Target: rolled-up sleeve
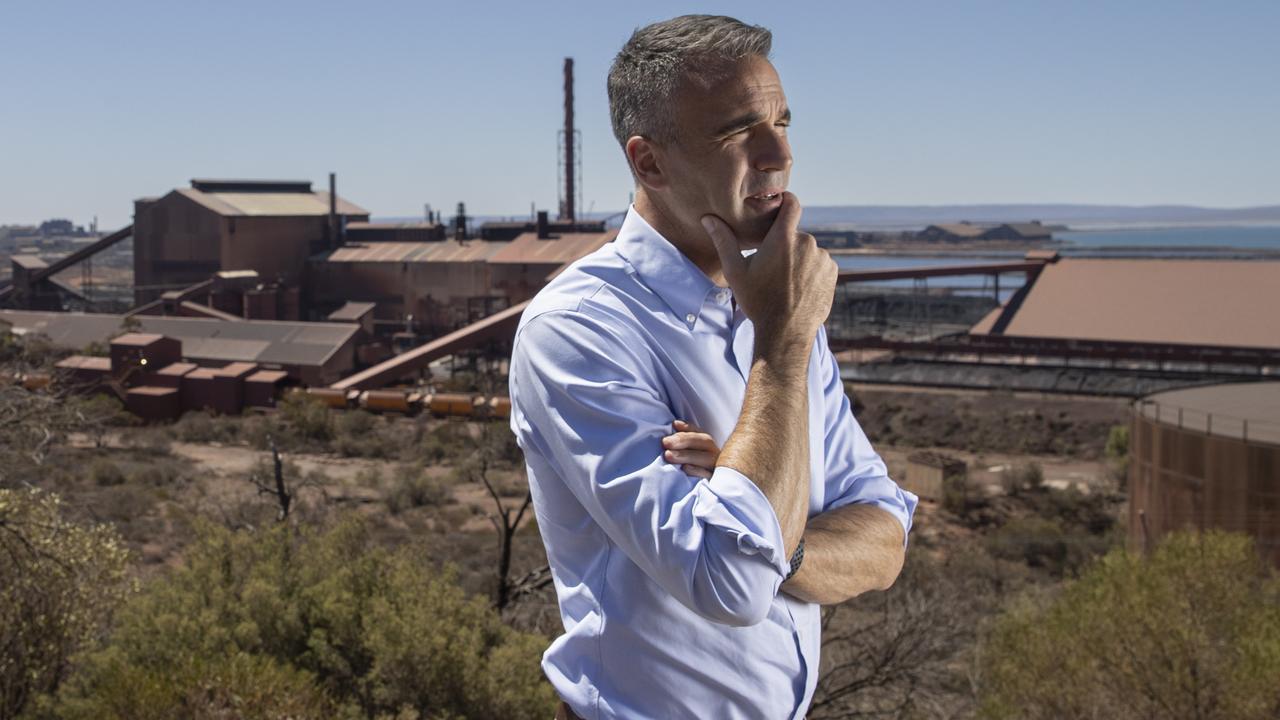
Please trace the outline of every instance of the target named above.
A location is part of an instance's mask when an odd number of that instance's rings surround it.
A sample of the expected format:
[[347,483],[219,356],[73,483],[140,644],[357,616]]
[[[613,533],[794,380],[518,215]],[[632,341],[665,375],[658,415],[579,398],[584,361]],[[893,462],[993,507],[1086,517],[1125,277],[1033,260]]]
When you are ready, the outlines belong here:
[[826,495],[823,512],[854,503],[870,504],[885,510],[897,518],[903,527],[905,547],[918,497],[903,489],[889,477],[886,466],[874,449],[854,416],[840,376],[838,362],[828,348],[825,330],[821,330],[815,351],[821,353],[824,406],[824,448],[826,468]]
[[665,399],[652,362],[638,338],[577,311],[551,311],[527,320],[518,334],[509,374],[513,407],[512,426],[527,457],[550,470],[569,491],[613,543],[648,576],[684,606],[713,621],[731,625],[755,624],[764,618],[789,567],[777,518],[766,498],[750,479],[729,468],[717,468],[710,479],[697,480],[663,459],[662,437],[670,433],[674,416]]

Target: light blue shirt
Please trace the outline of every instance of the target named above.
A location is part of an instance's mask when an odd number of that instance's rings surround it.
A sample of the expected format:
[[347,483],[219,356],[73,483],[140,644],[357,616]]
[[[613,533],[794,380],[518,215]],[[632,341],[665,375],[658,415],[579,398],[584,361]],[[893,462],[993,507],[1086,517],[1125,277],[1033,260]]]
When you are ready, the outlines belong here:
[[[789,566],[776,513],[755,483],[730,468],[717,467],[710,479],[696,479],[664,460],[661,440],[681,418],[708,432],[722,448],[738,421],[753,354],[753,326],[734,306],[729,289],[718,287],[632,208],[615,241],[574,263],[538,294],[521,318],[510,365],[511,424],[525,455],[538,526],[547,551],[565,630],[543,655],[543,670],[561,697],[584,719],[803,718],[817,682],[820,641],[820,608],[778,592]],[[854,418],[824,332],[818,333],[808,366],[810,517],[853,502],[873,504],[894,514],[908,531],[917,497],[897,487]]]

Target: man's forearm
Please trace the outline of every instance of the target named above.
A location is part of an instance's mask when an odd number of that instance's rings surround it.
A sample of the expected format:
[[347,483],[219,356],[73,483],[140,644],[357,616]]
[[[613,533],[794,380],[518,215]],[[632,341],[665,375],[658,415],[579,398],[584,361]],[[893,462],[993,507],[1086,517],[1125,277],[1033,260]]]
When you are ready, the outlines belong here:
[[772,506],[781,526],[785,552],[790,557],[805,530],[809,500],[808,413],[807,366],[812,344],[812,339],[808,344],[784,348],[771,346],[758,342],[738,423],[719,456],[717,464],[732,468],[755,482]]
[[781,590],[801,600],[822,604],[836,604],[871,590],[883,590],[891,586],[901,571],[904,559],[904,531],[901,522],[887,511],[873,505],[854,503],[810,518],[804,534],[805,556],[799,571],[781,586]]

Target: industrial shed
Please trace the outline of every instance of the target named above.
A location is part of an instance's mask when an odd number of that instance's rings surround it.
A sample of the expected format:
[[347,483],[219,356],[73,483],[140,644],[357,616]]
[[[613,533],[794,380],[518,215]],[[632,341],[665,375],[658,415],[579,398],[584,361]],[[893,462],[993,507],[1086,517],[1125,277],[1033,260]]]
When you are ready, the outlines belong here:
[[969,331],[971,335],[1177,345],[1192,347],[1244,348],[1280,351],[1280,261],[1185,260],[1181,259],[1062,259],[1047,263],[1041,272],[1009,301],[986,316]]
[[582,232],[539,235],[536,231],[521,234],[489,259],[492,270],[491,282],[493,287],[505,294],[512,305],[532,298],[546,283],[547,276],[561,267],[593,252],[616,237],[617,230],[596,232]]
[[422,242],[385,242],[351,243],[312,258],[308,270],[312,301],[317,307],[335,309],[350,301],[376,302],[375,318],[384,323],[406,323],[409,315],[413,315],[413,331],[434,337],[529,299],[545,285],[547,276],[565,264],[596,250],[615,236],[617,231],[551,234],[523,233],[513,240],[456,239]]
[[331,223],[331,194],[312,191],[309,181],[193,180],[190,188],[178,188],[161,197],[136,200],[133,229],[135,286],[135,302],[140,304],[157,299],[164,290],[179,289],[207,279],[211,274],[225,270],[256,270],[265,280],[282,279],[286,284],[297,285],[307,257],[337,244],[336,228],[347,222],[368,222],[368,211],[340,198],[333,198],[332,208],[335,218]]
[[918,234],[918,239],[931,242],[956,242],[979,239],[988,227],[962,222],[930,225]]
[[384,242],[346,245],[313,259],[309,265],[313,303],[318,307],[338,307],[349,301],[374,302],[376,306],[374,318],[386,322],[404,322],[408,315],[413,315],[415,329],[431,334],[449,330],[466,321],[468,302],[493,295],[487,260],[510,243],[479,240],[444,240],[428,242]]
[[[201,318],[134,316],[136,332],[165,336],[180,341],[183,359],[208,367],[223,367],[236,362],[252,362],[265,368],[285,370],[294,379],[309,385],[325,385],[336,381],[354,370],[356,345],[361,332],[359,325],[348,323],[314,323],[271,321],[227,321]],[[55,345],[79,351],[92,343],[102,343],[124,333],[124,317],[119,315],[0,310],[0,320],[12,324],[12,332],[46,335]]]

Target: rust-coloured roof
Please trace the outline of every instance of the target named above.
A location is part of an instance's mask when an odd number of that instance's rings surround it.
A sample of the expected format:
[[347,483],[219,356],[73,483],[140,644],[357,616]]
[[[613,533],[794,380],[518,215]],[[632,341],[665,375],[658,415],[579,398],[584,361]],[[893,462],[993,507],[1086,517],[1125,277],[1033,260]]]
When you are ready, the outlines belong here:
[[199,367],[193,363],[183,362],[172,363],[159,370],[155,371],[155,375],[166,376],[176,376],[181,377]]
[[251,383],[264,383],[273,384],[284,380],[288,378],[288,372],[281,370],[260,370],[247,377],[244,382]]
[[383,242],[364,244],[348,244],[334,250],[324,259],[328,262],[390,263],[411,262],[483,262],[512,243],[503,241],[469,240],[462,242],[455,240],[420,242]]
[[558,234],[548,239],[539,239],[536,232],[523,233],[501,250],[489,258],[489,262],[497,264],[542,264],[558,266],[578,259],[594,251],[613,239],[617,235],[617,230],[610,230],[603,233],[568,233]]
[[29,271],[47,268],[49,265],[36,255],[22,254],[11,256],[11,262]]
[[116,345],[136,346],[143,347],[150,345],[158,341],[163,340],[165,336],[159,334],[137,333],[126,333],[111,340],[111,344]]
[[[329,192],[206,192],[192,188],[177,188],[176,192],[224,216],[323,216],[329,213]],[[337,213],[343,215],[369,215],[369,211],[338,197],[336,204]]]
[[55,368],[73,370],[73,369],[96,370],[107,372],[111,371],[111,359],[107,357],[74,355],[63,359],[55,365]]
[[251,374],[259,368],[255,363],[241,362],[232,362],[225,366],[218,369],[218,374],[223,376],[243,378]]
[[163,397],[178,394],[179,388],[152,386],[137,386],[127,390],[128,395]]
[[355,230],[386,229],[434,229],[441,226],[438,223],[421,221],[399,223],[354,221],[346,223],[345,227],[348,231]]
[[1046,265],[1019,307],[1005,307],[991,313],[969,331],[974,334],[989,334],[1003,313],[1012,314],[1002,334],[1013,336],[1066,338],[1280,349],[1280,261],[1181,260],[1177,259],[1064,259]]

